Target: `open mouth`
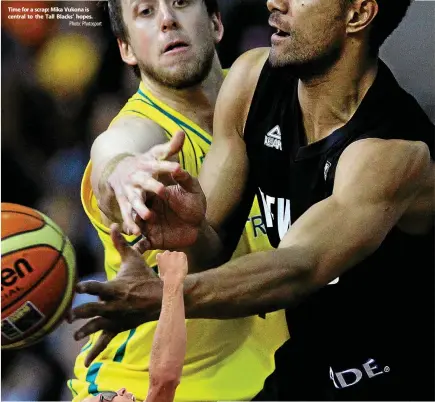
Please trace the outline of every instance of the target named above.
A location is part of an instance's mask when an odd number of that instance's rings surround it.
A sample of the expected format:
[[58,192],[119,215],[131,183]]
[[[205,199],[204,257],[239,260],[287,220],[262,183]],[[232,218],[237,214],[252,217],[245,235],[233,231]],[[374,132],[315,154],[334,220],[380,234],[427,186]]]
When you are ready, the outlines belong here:
[[164,53],[167,53],[176,50],[188,47],[189,46],[185,43],[181,41],[176,41],[172,42],[165,46]]
[[282,37],[286,37],[290,36],[290,34],[286,32],[280,30],[280,29],[277,29],[276,33],[275,31],[275,35]]

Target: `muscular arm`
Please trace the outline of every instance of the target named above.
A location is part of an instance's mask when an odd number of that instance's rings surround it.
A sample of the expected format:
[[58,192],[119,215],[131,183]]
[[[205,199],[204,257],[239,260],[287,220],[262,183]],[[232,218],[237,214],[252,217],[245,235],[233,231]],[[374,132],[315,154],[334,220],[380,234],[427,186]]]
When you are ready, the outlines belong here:
[[[113,172],[127,162],[136,163],[137,169],[136,174],[140,175],[140,167],[146,167],[139,164],[140,156],[156,145],[168,142],[167,138],[162,128],[150,120],[131,116],[125,116],[116,121],[108,130],[97,137],[92,146],[91,153],[92,168],[91,179],[92,188],[107,224],[111,221],[119,223],[123,223],[123,217],[120,210],[119,201],[127,201],[126,198],[134,199],[136,195],[138,203],[140,200],[140,196],[139,192],[135,193],[133,186],[126,190],[127,194],[120,192],[116,194],[109,180]],[[124,211],[123,215],[129,219],[130,211]],[[127,202],[120,207],[125,209]],[[126,173],[124,179],[129,179]],[[127,222],[131,225],[134,222]]]
[[[353,143],[343,152],[337,167],[333,192],[331,196],[308,209],[289,229],[276,250],[255,253],[235,259],[219,267],[204,272],[188,275],[184,283],[184,295],[187,318],[235,318],[269,312],[294,305],[311,293],[324,286],[376,251],[392,228],[396,226],[410,234],[419,233],[433,229],[435,183],[434,178],[435,166],[424,143],[395,140],[365,139]],[[150,300],[159,301],[162,293],[152,291],[150,280],[147,274],[136,287],[136,292],[141,296],[122,293],[122,300],[134,301],[136,311],[121,329],[131,328],[135,325],[155,318],[154,312],[150,310]],[[120,301],[119,306],[99,303],[93,303],[75,308],[74,313],[76,318],[109,317],[128,306]],[[82,285],[80,291],[98,295],[115,294],[111,288],[116,284],[96,282]],[[104,318],[96,318],[85,325],[77,339],[112,324]],[[139,254],[129,267],[131,271],[143,262]]]
[[[261,48],[252,50],[242,55],[233,65],[220,90],[215,109],[214,119],[213,142],[205,160],[199,176],[199,180],[207,201],[207,207],[206,220],[202,226],[196,244],[188,250],[184,250],[189,256],[190,266],[208,268],[229,259],[237,244],[246,222],[253,200],[254,195],[248,187],[249,162],[247,157],[245,143],[243,139],[243,132],[253,94],[262,68],[268,55],[268,49]],[[205,249],[209,250],[207,254],[203,253]]]
[[165,281],[163,287],[162,307],[157,327],[154,338],[149,370],[150,374],[150,386],[146,402],[172,402],[181,376],[186,348],[186,335],[185,316],[183,294],[183,281]]
[[[388,141],[368,139],[356,142],[346,149],[338,163],[333,194],[328,198],[314,205],[291,226],[277,250],[251,254],[229,262],[223,266],[200,274],[188,275],[186,283],[187,317],[220,318],[231,318],[267,312],[293,305],[305,296],[322,287],[377,250],[387,234],[401,219],[409,214],[425,189],[424,194],[432,193],[432,202],[420,203],[420,216],[425,215],[427,220],[433,213],[434,182],[429,180],[433,172],[434,166],[430,159],[427,147],[422,143],[393,140]],[[421,208],[426,208],[423,214]]]
[[260,73],[268,54],[268,49],[254,49],[242,55],[234,64],[224,82],[219,94],[216,105],[214,119],[214,129],[213,142],[200,173],[199,179],[207,200],[207,221],[218,231],[237,206],[241,199],[245,188],[249,170],[249,165],[243,135],[244,128],[250,105]]

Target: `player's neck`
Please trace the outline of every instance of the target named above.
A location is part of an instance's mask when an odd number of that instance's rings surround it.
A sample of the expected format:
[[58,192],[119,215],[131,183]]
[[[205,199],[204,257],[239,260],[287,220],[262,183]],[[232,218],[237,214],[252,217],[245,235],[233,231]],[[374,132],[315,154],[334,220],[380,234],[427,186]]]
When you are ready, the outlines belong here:
[[348,58],[341,58],[325,75],[308,80],[299,80],[298,96],[302,112],[305,131],[309,144],[326,137],[347,123],[356,111],[368,90],[373,83],[377,73],[377,59],[368,60],[359,54],[349,54]]
[[211,70],[205,79],[199,84],[193,87],[179,90],[165,86],[150,80],[142,76],[142,81],[147,89],[158,99],[195,123],[210,134],[212,135],[214,110],[218,93],[224,78],[221,65],[216,53],[215,55]]

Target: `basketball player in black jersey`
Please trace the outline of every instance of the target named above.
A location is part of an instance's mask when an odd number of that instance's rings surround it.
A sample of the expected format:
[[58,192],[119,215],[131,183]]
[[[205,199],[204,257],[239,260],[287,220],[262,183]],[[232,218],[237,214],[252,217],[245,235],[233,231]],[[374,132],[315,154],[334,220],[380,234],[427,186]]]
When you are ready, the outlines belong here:
[[[198,238],[188,251],[191,263],[217,266],[217,257],[229,256],[245,223],[254,194],[258,195],[269,239],[276,250],[248,255],[201,273],[187,276],[185,284],[186,315],[193,318],[233,318],[286,308],[291,338],[276,355],[277,367],[274,377],[280,384],[276,399],[399,400],[434,400],[434,217],[435,205],[434,128],[413,97],[402,90],[385,64],[378,57],[379,46],[401,21],[409,5],[409,0],[269,0],[270,25],[276,28],[271,48],[249,51],[235,63],[222,87],[215,114],[215,140],[202,168],[199,182],[183,171],[176,176],[177,183],[167,187],[164,201],[156,197],[148,205],[152,218],[141,225],[145,236],[140,248],[176,248],[179,236]],[[83,336],[101,329],[118,332],[155,318],[162,293],[154,276],[144,269],[142,278],[135,277],[133,293],[128,275],[107,283],[91,282],[80,284],[77,290],[100,295],[104,302],[79,307],[73,312],[76,319],[99,316],[82,327]],[[127,262],[133,268],[143,263],[138,252],[136,260]]]

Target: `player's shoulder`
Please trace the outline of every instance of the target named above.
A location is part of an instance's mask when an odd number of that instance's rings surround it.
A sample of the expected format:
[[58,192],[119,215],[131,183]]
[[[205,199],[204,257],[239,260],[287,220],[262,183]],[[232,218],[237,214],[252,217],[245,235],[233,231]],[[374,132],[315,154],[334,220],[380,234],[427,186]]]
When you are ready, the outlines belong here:
[[122,130],[133,130],[133,134],[138,131],[149,130],[160,132],[164,131],[162,127],[155,121],[147,117],[142,116],[126,115],[122,115],[112,122],[106,132],[110,132]]
[[426,160],[429,156],[429,149],[426,143],[419,141],[413,141],[401,139],[366,138],[354,142],[346,147],[340,159],[342,160],[367,162],[372,164],[375,160],[379,161],[386,160],[397,160],[403,162],[407,160]]
[[244,53],[238,57],[233,66],[238,65],[247,65],[254,66],[257,64],[263,65],[269,55],[270,49],[269,47],[260,47],[258,48],[254,48]]
[[241,124],[238,131],[243,134],[243,129],[259,77],[263,67],[268,57],[269,52],[269,48],[255,48],[241,55],[234,63],[231,67],[225,79],[219,94],[218,100],[215,111],[215,117],[233,121],[237,124]]
[[255,85],[257,81],[263,67],[268,57],[270,48],[262,47],[249,50],[238,57],[229,70],[226,80],[243,82],[246,87],[246,83]]
[[91,151],[91,155],[97,152],[101,151],[105,153],[118,153],[120,149],[124,149],[133,153],[141,153],[149,150],[153,146],[167,141],[165,131],[157,122],[145,117],[138,117],[130,115],[126,115],[120,117],[110,125],[108,129],[96,137],[93,143]]
[[340,158],[337,166],[336,183],[356,183],[365,184],[370,183],[380,190],[383,188],[388,190],[389,193],[394,193],[401,187],[405,188],[413,187],[430,164],[430,154],[428,146],[423,142],[398,139],[389,139],[369,138],[356,141],[350,144],[343,152]]

